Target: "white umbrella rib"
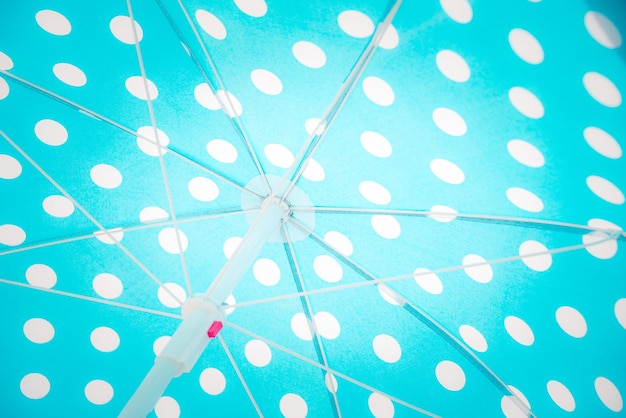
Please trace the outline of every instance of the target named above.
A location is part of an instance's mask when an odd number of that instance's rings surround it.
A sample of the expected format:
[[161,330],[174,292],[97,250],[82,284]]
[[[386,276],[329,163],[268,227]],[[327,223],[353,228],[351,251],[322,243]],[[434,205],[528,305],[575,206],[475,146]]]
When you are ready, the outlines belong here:
[[178,224],[169,182],[162,151],[153,104],[150,96],[145,66],[138,39],[133,10],[131,4],[131,0],[127,0],[127,6],[131,23],[133,38],[142,80],[146,95],[146,99],[152,128],[157,144],[157,148],[159,163],[172,222],[175,233],[178,252],[188,295],[193,295],[187,264],[185,258],[180,234],[181,232]]
[[4,137],[6,141],[59,191],[68,199],[104,234],[136,265],[142,270],[161,288],[166,292],[175,300],[182,305],[182,301],[169,289],[142,263],[108,230],[99,222],[57,182],[23,150],[10,138],[2,131],[0,131],[0,136]]
[[[285,252],[291,268],[295,284],[297,289],[304,292],[306,290],[293,245],[288,231],[283,224],[281,227],[282,234],[285,241],[284,246]],[[308,321],[312,326],[315,339],[313,340],[317,354],[324,366],[328,368],[329,366],[319,330],[314,318],[313,311],[309,297],[306,295],[300,298]],[[329,391],[332,399],[332,403],[335,415],[339,418],[342,416],[338,399],[335,391]]]
[[[247,132],[240,118],[234,110],[235,108],[225,86],[214,61],[211,57],[207,48],[200,35],[197,28],[181,0],[178,0],[178,4],[195,36],[196,39],[202,50],[206,60],[210,66],[211,72],[216,82],[212,81],[211,78],[198,59],[191,48],[188,48],[189,55],[205,80],[218,101],[226,116],[228,116],[232,126],[245,146],[247,151],[263,181],[269,194],[272,188],[266,178],[264,169],[250,140]],[[160,0],[155,0],[162,11],[183,45],[188,45],[181,32],[165,7]],[[224,92],[223,96],[218,94],[215,84]],[[227,109],[232,110],[233,115],[227,114]]]
[[241,372],[225,341],[221,334],[218,334],[217,336],[229,360],[239,379],[251,402],[259,417],[263,418],[263,415],[250,389]]
[[57,94],[40,86],[21,78],[0,68],[0,73],[20,85],[67,106],[83,114],[105,123],[150,143],[158,147],[164,151],[168,151],[171,155],[215,177],[260,200],[265,197],[254,192],[239,184],[225,175],[198,162],[174,148],[166,146],[161,146],[154,140],[138,133],[127,127],[115,121]]
[[129,310],[147,313],[165,317],[173,318],[182,320],[182,316],[178,314],[169,313],[147,308],[122,303],[110,300],[106,300],[59,290],[39,287],[24,283],[17,282],[0,278],[0,283],[44,292],[90,302],[109,306],[113,306]]
[[380,394],[399,404],[429,417],[438,418],[439,416],[431,412],[405,401],[349,376],[336,370],[314,361],[304,356],[274,342],[253,332],[228,321],[224,321],[224,325],[228,326],[246,335],[264,342],[269,345],[293,357],[303,361],[311,365],[319,368],[333,375],[337,376],[366,390],[371,392]]

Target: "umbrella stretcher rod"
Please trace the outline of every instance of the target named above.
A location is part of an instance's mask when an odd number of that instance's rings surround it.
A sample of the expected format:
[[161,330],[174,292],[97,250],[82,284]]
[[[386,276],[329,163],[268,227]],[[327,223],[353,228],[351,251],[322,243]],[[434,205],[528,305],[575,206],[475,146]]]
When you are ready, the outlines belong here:
[[154,364],[120,414],[118,418],[142,418],[147,416],[152,410],[172,379],[191,370],[210,341],[220,331],[224,315],[219,308],[233,291],[244,274],[254,261],[269,238],[278,232],[282,224],[290,215],[289,206],[279,198],[273,197],[263,201],[260,211],[242,241],[206,292],[189,298],[182,307],[183,320],[165,347],[155,360]]

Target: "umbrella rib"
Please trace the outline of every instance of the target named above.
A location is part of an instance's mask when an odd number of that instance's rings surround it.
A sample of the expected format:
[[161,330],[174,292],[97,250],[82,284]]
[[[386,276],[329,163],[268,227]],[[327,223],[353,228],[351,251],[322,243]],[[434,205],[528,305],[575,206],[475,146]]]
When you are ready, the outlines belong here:
[[105,123],[150,143],[170,153],[177,158],[237,188],[243,192],[262,200],[264,197],[239,184],[225,175],[205,166],[171,147],[161,146],[155,141],[111,119],[44,88],[12,74],[7,71],[0,68],[0,74],[4,75],[20,85],[67,106],[87,116]]
[[[0,257],[7,255],[63,244],[78,241],[95,238],[97,234],[90,233],[88,234],[75,236],[47,241],[23,247],[18,247],[13,249],[0,252]],[[257,212],[259,209],[252,209],[250,210],[236,210],[189,217],[178,217],[179,224],[186,223],[191,223],[209,219]],[[108,230],[112,233],[123,232],[123,233],[156,228],[171,225],[171,221],[156,221],[148,224],[135,224],[124,227],[112,229]]]
[[383,215],[392,215],[427,218],[428,217],[438,217],[447,218],[453,220],[490,223],[524,227],[531,227],[549,230],[561,230],[565,232],[576,232],[580,233],[593,232],[619,233],[618,239],[626,239],[626,232],[613,229],[596,227],[588,225],[542,219],[478,214],[440,212],[432,211],[393,209],[382,209],[326,207],[294,207],[291,208],[295,212],[315,212],[337,214],[360,214]]
[[[530,416],[534,417],[534,415],[521,399],[511,390],[501,378],[497,375],[465,344],[461,341],[425,310],[409,300],[396,290],[387,285],[383,285],[388,293],[391,293],[392,298],[400,303],[404,309],[434,332],[464,357],[501,391],[504,395],[513,397],[512,399],[523,412]],[[341,260],[367,281],[377,280],[376,276],[347,256],[342,254],[317,234],[296,221],[296,226],[304,232],[308,232],[311,238],[320,246],[334,255]]]
[[146,95],[146,99],[152,128],[157,144],[157,148],[159,163],[169,208],[171,215],[172,225],[174,229],[179,256],[188,295],[193,295],[192,288],[180,234],[181,234],[173,202],[167,171],[165,166],[161,144],[159,137],[154,109],[150,95],[145,66],[137,34],[133,10],[131,4],[131,0],[127,0],[127,6],[131,23],[133,38],[142,80]]
[[323,370],[330,374],[335,375],[368,391],[382,395],[397,403],[422,414],[431,417],[438,418],[439,416],[429,411],[412,404],[387,393],[338,371],[312,360],[273,341],[254,333],[253,332],[228,321],[225,321],[224,324],[246,335],[264,342],[282,352]]
[[[247,132],[240,118],[236,113],[235,108],[225,86],[214,61],[211,57],[205,44],[187,10],[181,0],[177,2],[202,50],[206,60],[211,68],[211,72],[218,85],[224,93],[224,98],[217,94],[217,90],[211,78],[200,62],[200,61],[191,48],[187,47],[189,55],[194,62],[197,68],[207,83],[238,136],[243,143],[259,174],[262,178],[268,192],[271,193],[271,187],[266,177],[266,173],[250,140]],[[188,45],[177,25],[171,17],[165,7],[160,0],[155,0],[166,17],[171,26],[176,33],[181,43],[186,46]],[[231,110],[233,115],[228,114],[227,110]]]
[[217,336],[229,360],[248,396],[251,402],[259,417],[263,418],[263,415],[254,397],[235,360],[227,346],[225,341],[221,334],[218,334]]
[[[281,202],[286,199],[306,169],[309,162],[318,148],[355,87],[359,79],[369,63],[377,47],[396,14],[403,0],[395,0],[392,5],[388,9],[383,20],[379,22],[374,32],[365,48],[360,55],[345,79],[335,97],[313,131],[296,156],[292,164],[284,175],[279,185],[276,189],[282,191],[282,186],[285,181],[289,181],[285,191],[281,197]],[[291,179],[287,180],[292,174],[295,169],[295,174]]]
[[291,299],[300,297],[304,295],[315,295],[353,289],[358,288],[407,280],[429,274],[440,274],[458,271],[468,268],[479,267],[487,265],[493,265],[516,261],[526,258],[550,254],[559,254],[591,247],[602,244],[609,241],[616,240],[619,234],[615,233],[601,240],[570,246],[557,248],[551,250],[521,255],[507,257],[464,265],[460,265],[436,269],[421,273],[413,273],[376,279],[373,280],[329,287],[301,292],[242,302],[226,306],[220,309],[229,309],[257,305]]
[[[283,223],[281,226],[282,233],[285,240],[284,247],[294,277],[294,281],[298,290],[304,292],[306,290],[293,244],[288,231]],[[315,321],[312,307],[308,296],[304,295],[300,299],[304,309],[307,318],[314,331],[315,338],[314,343],[318,357],[327,369],[329,366],[319,330]],[[329,391],[332,396],[334,411],[335,415],[340,418],[342,415],[338,399],[335,391]]]
[[182,305],[182,301],[169,289],[142,263],[123,245],[119,241],[116,237],[99,222],[58,183],[22,149],[2,131],[0,129],[0,136],[4,137],[6,141],[59,191],[68,199],[99,229],[111,240],[112,240],[119,249],[136,265],[142,270],[157,284],[176,301]]
[[39,287],[24,283],[17,282],[0,278],[0,283],[44,292],[80,300],[117,307],[125,309],[147,313],[170,318],[182,319],[182,316],[178,314],[169,313],[147,308],[122,303],[109,300],[106,300],[59,290]]

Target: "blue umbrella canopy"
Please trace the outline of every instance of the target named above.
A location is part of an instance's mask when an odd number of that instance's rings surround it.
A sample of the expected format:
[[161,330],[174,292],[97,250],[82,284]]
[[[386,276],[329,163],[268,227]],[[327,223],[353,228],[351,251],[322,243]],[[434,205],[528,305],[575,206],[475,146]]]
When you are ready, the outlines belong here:
[[[3,416],[117,416],[165,348],[184,317],[182,311],[211,287],[223,329],[212,337],[192,369],[171,381],[149,415],[161,418],[208,416],[362,417],[443,416],[615,416],[623,412],[626,393],[626,257],[624,250],[626,171],[622,147],[626,133],[622,92],[626,92],[626,10],[620,0],[567,2],[471,0],[298,2],[251,0],[220,2],[166,0],[87,3],[74,0],[35,1],[0,6],[0,299],[3,366],[0,403]],[[284,211],[245,264],[240,256],[267,205]],[[235,267],[243,271],[229,289],[214,280]]]

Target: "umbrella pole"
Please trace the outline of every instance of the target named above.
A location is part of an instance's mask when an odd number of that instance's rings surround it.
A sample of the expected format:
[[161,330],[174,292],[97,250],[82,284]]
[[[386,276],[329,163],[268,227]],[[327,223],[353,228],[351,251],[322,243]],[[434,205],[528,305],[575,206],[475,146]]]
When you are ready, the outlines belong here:
[[290,214],[288,205],[277,198],[268,198],[261,204],[261,209],[242,241],[205,293],[188,299],[182,307],[183,320],[163,350],[157,357],[154,364],[120,414],[118,418],[142,418],[147,416],[152,410],[172,379],[191,370],[215,333],[214,324],[223,320],[225,316],[219,308],[233,291],[243,275],[254,261],[269,238],[278,232],[283,221]]

